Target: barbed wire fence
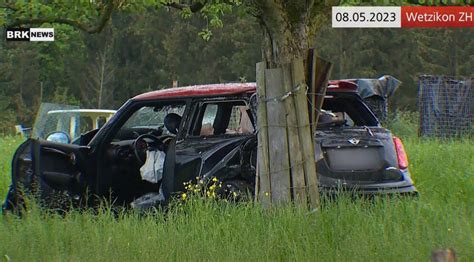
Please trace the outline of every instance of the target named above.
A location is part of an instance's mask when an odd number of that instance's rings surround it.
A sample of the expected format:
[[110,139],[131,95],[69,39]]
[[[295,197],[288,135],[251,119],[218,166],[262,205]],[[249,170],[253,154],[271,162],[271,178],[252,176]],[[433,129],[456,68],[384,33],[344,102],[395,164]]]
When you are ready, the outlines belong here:
[[473,86],[474,78],[456,79],[456,77],[435,75],[421,75],[419,79],[418,102],[420,118],[419,131],[419,135],[426,137],[449,138],[472,137],[473,133],[474,94],[474,90]]

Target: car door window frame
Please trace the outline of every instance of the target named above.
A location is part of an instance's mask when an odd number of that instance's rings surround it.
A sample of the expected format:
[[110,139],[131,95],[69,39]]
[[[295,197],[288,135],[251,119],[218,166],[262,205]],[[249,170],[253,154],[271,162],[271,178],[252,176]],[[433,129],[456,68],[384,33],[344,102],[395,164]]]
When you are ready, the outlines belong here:
[[[186,138],[211,138],[215,137],[238,136],[243,136],[252,135],[256,133],[256,125],[255,120],[251,111],[252,110],[250,104],[249,100],[245,97],[218,97],[220,98],[208,99],[198,99],[194,100],[191,107],[192,109],[190,113],[190,120],[186,129]],[[203,136],[199,134],[196,134],[197,128],[200,124],[202,125],[203,118],[205,113],[207,104],[230,103],[233,102],[241,102],[245,104],[248,108],[246,111],[249,118],[251,122],[253,129],[253,133],[246,133],[226,134],[222,134]],[[199,127],[202,128],[202,126]]]
[[103,161],[108,147],[119,130],[136,111],[145,106],[151,106],[176,102],[184,102],[185,108],[176,139],[177,143],[186,132],[183,130],[184,124],[187,120],[191,106],[191,98],[181,98],[179,99],[166,99],[143,101],[139,101],[129,100],[122,108],[118,110],[113,119],[106,123],[106,124],[93,139],[95,143],[91,141],[91,145],[97,160],[96,173],[95,192],[101,194],[102,194],[103,186],[100,181],[104,170]]
[[192,103],[190,98],[183,98],[181,99],[165,99],[145,101],[135,101],[131,100],[125,104],[122,108],[118,110],[111,120],[104,125],[102,129],[100,129],[98,134],[93,138],[90,144],[92,146],[97,150],[110,143],[116,134],[125,123],[136,111],[145,106],[156,106],[162,104],[178,102],[184,102],[185,108],[180,125],[180,127],[176,136],[176,141],[181,140],[186,132],[186,123]]

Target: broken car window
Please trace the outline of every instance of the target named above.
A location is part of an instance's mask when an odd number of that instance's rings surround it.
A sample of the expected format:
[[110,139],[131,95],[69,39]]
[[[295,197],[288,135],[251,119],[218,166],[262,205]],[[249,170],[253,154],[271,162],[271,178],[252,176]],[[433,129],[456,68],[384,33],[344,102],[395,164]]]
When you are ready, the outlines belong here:
[[205,136],[232,134],[252,134],[254,131],[254,127],[249,112],[249,108],[244,101],[232,101],[228,102],[206,103],[202,104],[200,110],[201,120],[198,120],[193,133],[194,135]]
[[321,112],[318,121],[318,127],[333,126],[344,126],[351,127],[356,126],[354,122],[346,112],[340,112],[328,110],[321,110]]
[[370,126],[377,126],[378,124],[377,120],[361,100],[354,95],[348,94],[335,98],[327,98],[324,100],[323,107],[320,113],[317,125],[318,128],[343,127]]
[[152,106],[146,106],[142,107],[133,113],[130,117],[120,129],[113,140],[115,141],[135,138],[142,134],[152,131],[162,132],[162,134],[166,134],[171,135],[172,133],[164,127],[164,120],[167,115],[173,113],[182,116],[185,108],[185,104],[172,104],[174,105],[158,106],[160,107]]

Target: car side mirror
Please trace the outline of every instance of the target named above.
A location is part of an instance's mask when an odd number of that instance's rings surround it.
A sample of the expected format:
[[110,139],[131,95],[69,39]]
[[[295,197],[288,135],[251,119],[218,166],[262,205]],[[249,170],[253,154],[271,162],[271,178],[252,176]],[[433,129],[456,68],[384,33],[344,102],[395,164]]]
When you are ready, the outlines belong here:
[[72,141],[71,140],[70,136],[66,133],[62,131],[55,131],[47,135],[46,140],[48,141],[55,142],[59,143],[68,144]]

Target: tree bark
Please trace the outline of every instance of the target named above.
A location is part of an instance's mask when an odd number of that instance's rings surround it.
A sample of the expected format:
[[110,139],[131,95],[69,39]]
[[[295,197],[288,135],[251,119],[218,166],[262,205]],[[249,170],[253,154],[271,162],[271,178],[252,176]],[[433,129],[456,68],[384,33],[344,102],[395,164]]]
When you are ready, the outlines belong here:
[[[275,68],[280,67],[285,64],[289,64],[294,59],[304,56],[310,41],[308,11],[303,9],[297,10],[298,5],[290,7],[291,4],[287,4],[276,1],[261,1],[263,2],[260,6],[260,13],[257,17],[261,25],[263,33],[263,39],[262,52],[264,61],[267,63],[267,68]],[[301,1],[287,1],[290,2],[303,2]]]
[[[261,25],[263,34],[262,54],[267,69],[264,76],[273,76],[271,81],[265,84],[267,96],[259,94],[259,103],[267,103],[267,123],[258,122],[259,127],[268,127],[268,133],[259,135],[259,144],[261,145],[262,136],[266,135],[270,136],[265,140],[275,145],[287,145],[276,148],[269,145],[269,159],[259,159],[259,162],[270,163],[270,174],[265,173],[265,169],[259,169],[259,176],[270,176],[270,185],[266,188],[271,188],[270,199],[274,205],[280,205],[292,201],[301,204],[309,203],[312,208],[316,208],[318,204],[317,186],[313,182],[317,182],[314,155],[313,139],[310,126],[306,96],[305,73],[303,60],[310,45],[311,33],[310,11],[313,1],[293,1],[261,0],[258,6],[259,13],[257,17]],[[274,108],[276,103],[282,103],[286,120],[282,125],[281,116],[274,115],[282,112]],[[281,83],[275,82],[278,77],[273,73],[281,72]],[[279,101],[271,99],[275,97],[286,97]],[[262,192],[257,192],[258,199],[262,200]],[[282,151],[286,151],[287,156],[281,157]],[[272,134],[283,134],[285,135],[272,136]],[[255,189],[259,191],[259,184]],[[289,161],[286,163],[279,163],[283,161]],[[278,68],[280,71],[273,71]],[[258,157],[265,157],[263,154]]]

